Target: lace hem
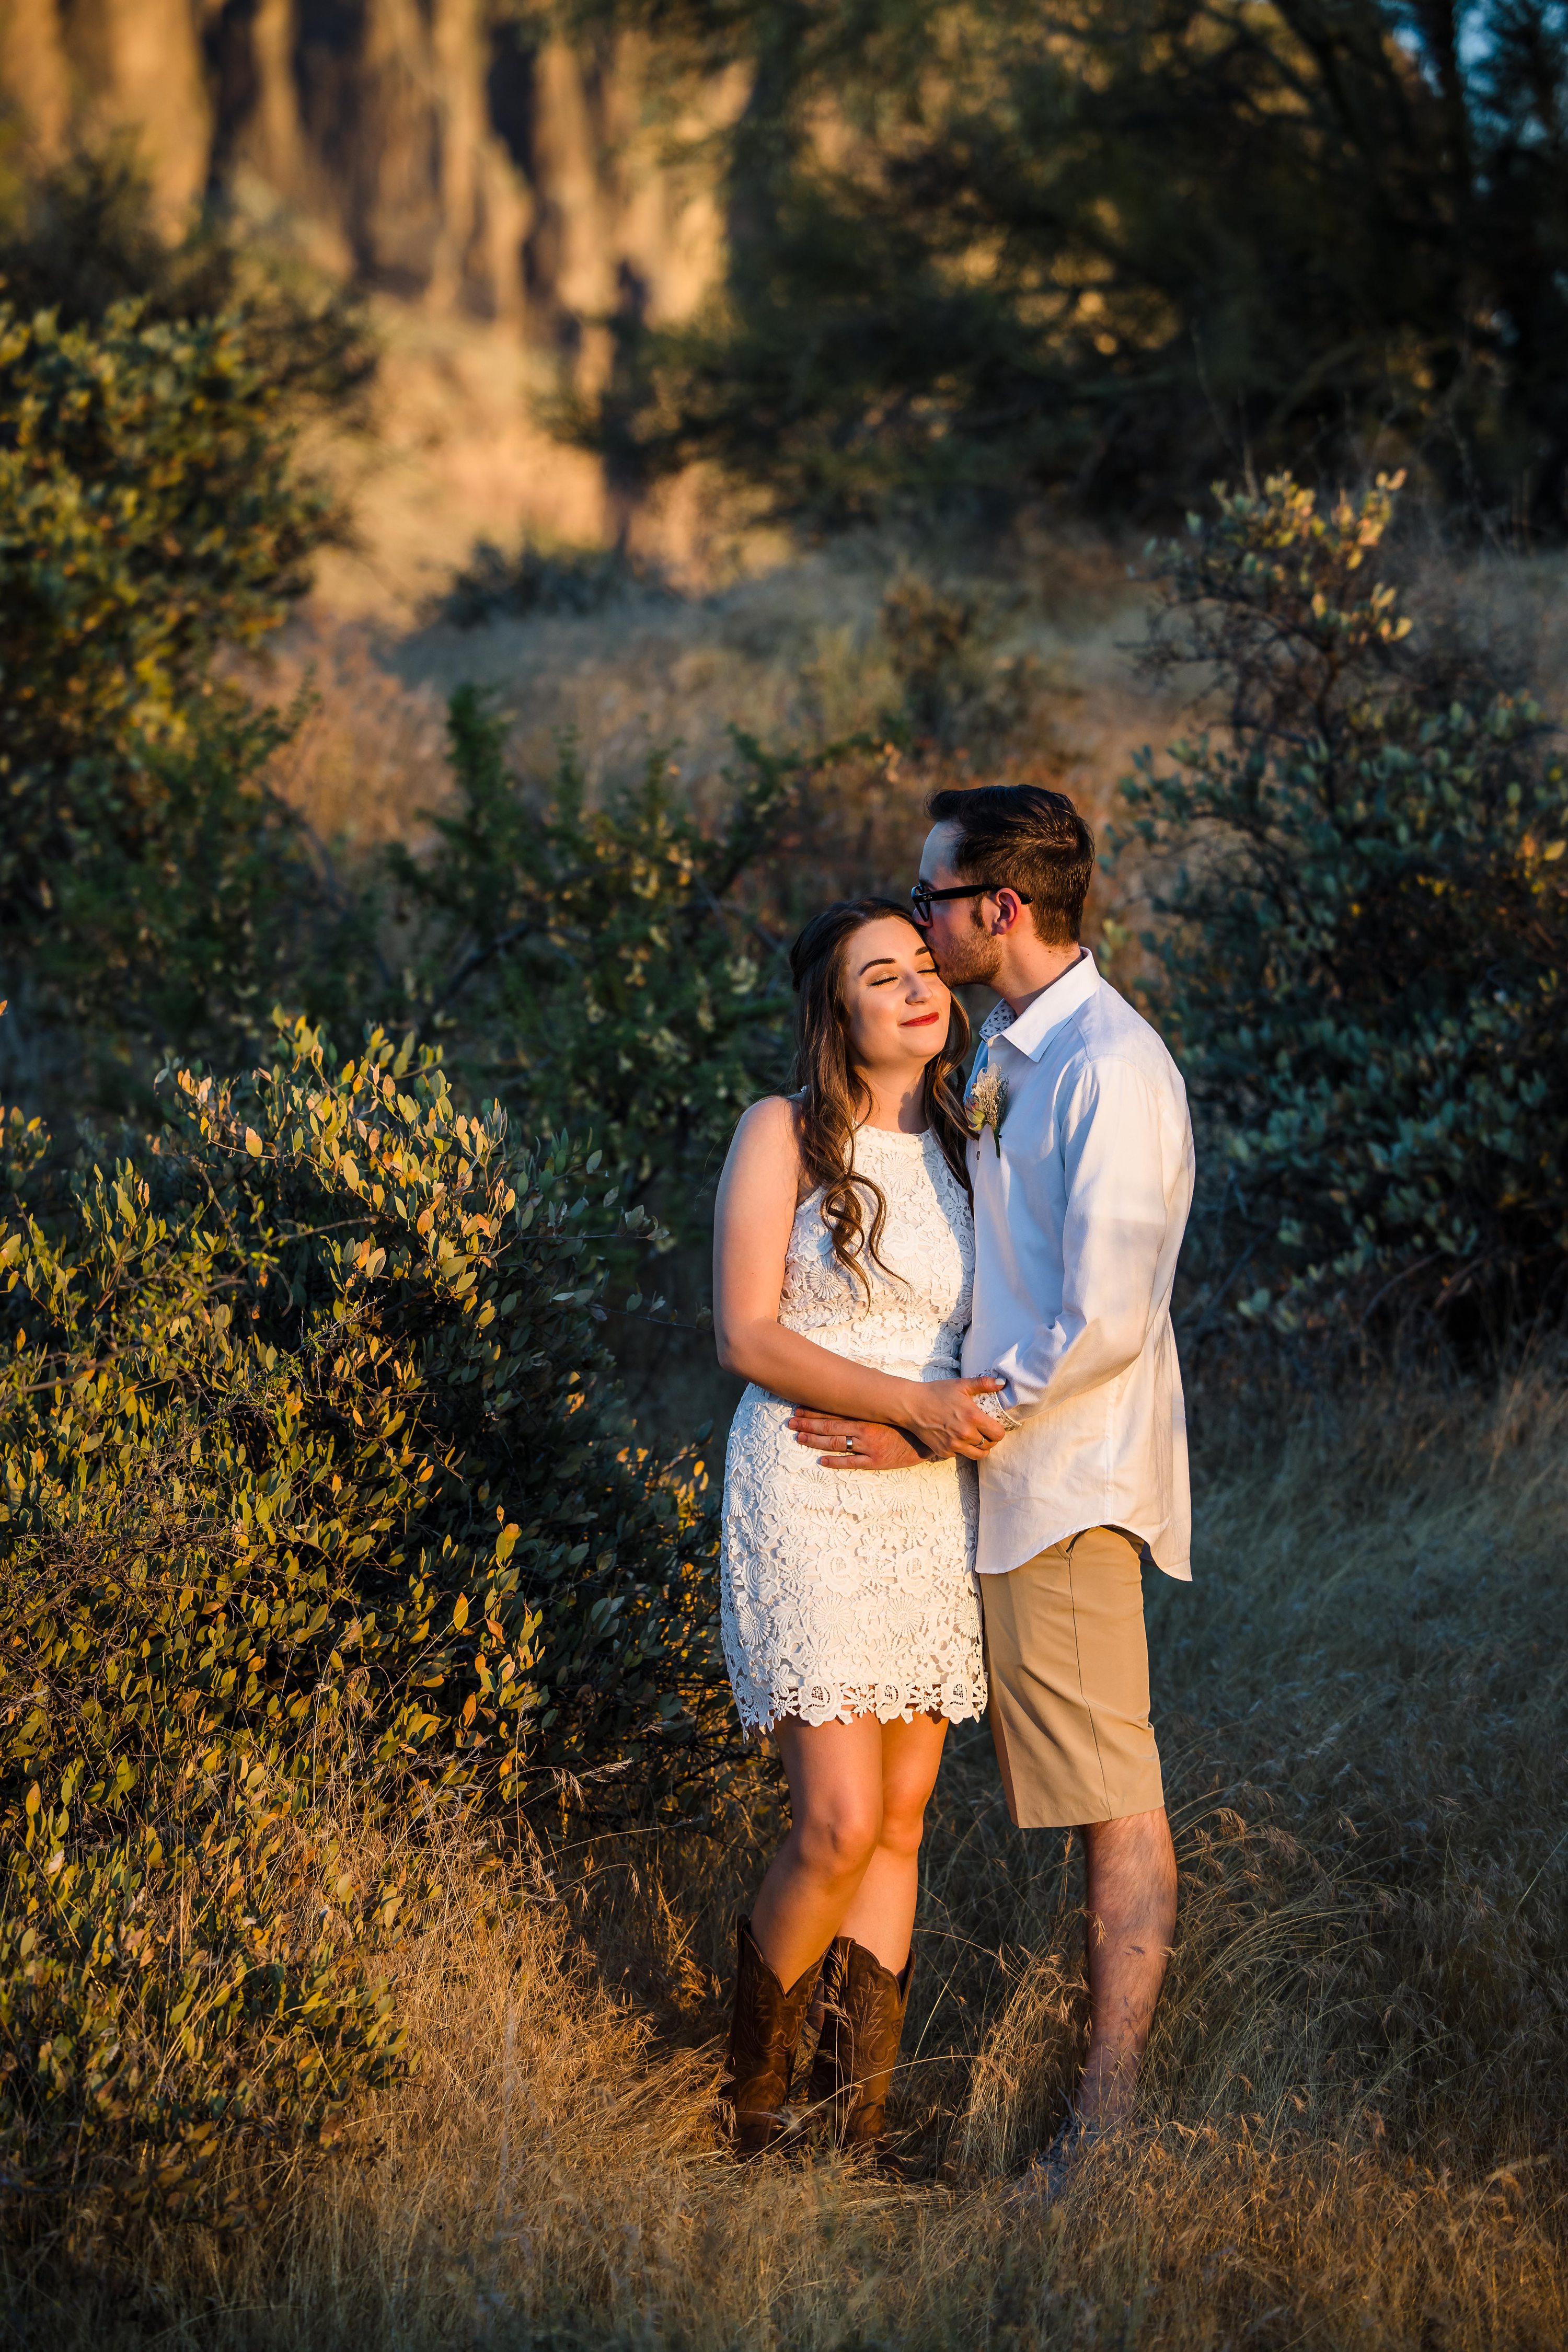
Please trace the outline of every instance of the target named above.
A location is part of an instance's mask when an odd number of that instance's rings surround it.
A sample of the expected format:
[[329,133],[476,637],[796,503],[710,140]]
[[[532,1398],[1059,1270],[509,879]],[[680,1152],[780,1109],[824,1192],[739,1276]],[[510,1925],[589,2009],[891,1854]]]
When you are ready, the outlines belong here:
[[982,1718],[988,1696],[983,1682],[977,1691],[964,1682],[952,1680],[910,1688],[880,1684],[837,1689],[820,1685],[768,1690],[749,1677],[731,1675],[731,1686],[742,1729],[748,1733],[771,1731],[781,1718],[793,1717],[811,1727],[874,1714],[879,1723],[911,1721],[916,1714],[937,1715],[951,1722]]

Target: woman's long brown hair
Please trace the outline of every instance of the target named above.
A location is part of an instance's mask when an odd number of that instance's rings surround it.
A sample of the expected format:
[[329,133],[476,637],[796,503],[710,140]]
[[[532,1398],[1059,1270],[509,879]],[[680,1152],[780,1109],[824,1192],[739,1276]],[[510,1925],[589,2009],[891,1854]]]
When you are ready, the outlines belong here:
[[[849,1022],[842,989],[847,947],[853,935],[868,923],[892,916],[921,936],[907,908],[895,901],[868,898],[830,905],[804,928],[789,951],[796,998],[795,1129],[802,1163],[811,1189],[823,1189],[822,1214],[837,1260],[871,1291],[862,1256],[891,1274],[879,1253],[888,1206],[879,1186],[853,1168],[853,1136],[871,1108],[870,1091],[849,1058]],[[924,1113],[956,1177],[969,1190],[965,1149],[969,1134],[952,1076],[969,1048],[970,1030],[965,1012],[954,995],[946,1040],[925,1068],[922,1091]]]

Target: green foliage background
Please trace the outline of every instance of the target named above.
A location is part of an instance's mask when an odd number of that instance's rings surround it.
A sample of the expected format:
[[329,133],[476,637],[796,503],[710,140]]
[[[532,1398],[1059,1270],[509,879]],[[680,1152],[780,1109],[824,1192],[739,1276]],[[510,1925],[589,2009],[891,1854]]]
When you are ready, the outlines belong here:
[[218,649],[252,646],[278,626],[309,582],[311,555],[343,526],[335,500],[297,464],[300,426],[320,402],[346,397],[366,363],[352,315],[340,301],[304,305],[208,235],[171,255],[146,227],[144,194],[122,161],[64,165],[0,239],[0,596],[7,620],[0,647],[0,994],[20,988],[77,1090],[77,1107],[148,1105],[144,1080],[162,1055],[200,1052],[230,1061],[259,1047],[280,984],[304,988],[319,1011],[341,1010],[371,957],[363,926],[342,909],[301,823],[267,784],[266,764],[289,724],[214,679]]
[[795,920],[800,845],[816,827],[815,784],[876,748],[858,738],[805,751],[770,749],[737,730],[727,809],[710,829],[670,789],[665,753],[651,753],[641,777],[591,808],[575,748],[564,743],[555,775],[543,783],[508,768],[505,719],[471,688],[453,696],[448,724],[457,809],[434,814],[435,853],[392,852],[393,874],[419,942],[413,1004],[473,1090],[503,1100],[531,1131],[591,1128],[611,1160],[687,1241],[705,1228],[705,1202],[741,1110],[786,1075],[791,1003],[782,947]]
[[1205,1302],[1296,1329],[1305,1318],[1340,1328],[1386,1301],[1452,1309],[1465,1297],[1506,1328],[1554,1294],[1568,1245],[1568,1065],[1563,1046],[1563,987],[1568,966],[1568,762],[1542,710],[1455,646],[1413,629],[1379,563],[1397,484],[1321,504],[1287,476],[1253,493],[1230,493],[1157,559],[1165,602],[1147,658],[1157,671],[1216,678],[1215,725],[1152,759],[1123,788],[1166,925],[1147,941],[1161,971],[1152,1002],[1205,1114],[1218,1167],[1203,1244]]

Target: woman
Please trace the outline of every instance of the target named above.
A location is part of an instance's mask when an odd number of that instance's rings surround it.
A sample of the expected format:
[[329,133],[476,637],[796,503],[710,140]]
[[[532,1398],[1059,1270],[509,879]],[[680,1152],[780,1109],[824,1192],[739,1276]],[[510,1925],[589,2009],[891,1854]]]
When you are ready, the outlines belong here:
[[[721,1181],[715,1225],[715,1328],[721,1363],[750,1379],[730,1434],[725,1486],[721,1612],[726,1657],[742,1723],[776,1737],[791,1793],[793,1825],[738,1933],[738,1971],[726,2085],[742,2153],[758,2152],[781,2132],[793,2051],[821,1972],[826,2012],[809,2098],[835,2104],[849,2144],[876,2147],[908,2000],[921,1828],[949,1722],[980,1715],[985,1700],[978,1597],[972,1569],[976,1493],[971,1469],[1002,1429],[979,1401],[1003,1383],[955,1377],[969,1308],[973,1251],[962,1109],[949,1082],[968,1045],[968,1025],[909,914],[889,901],[868,899],[828,908],[795,942],[798,1093],[756,1103],[740,1121]],[[799,1449],[789,1428],[792,1404],[901,1426],[927,1458],[874,1476]]]

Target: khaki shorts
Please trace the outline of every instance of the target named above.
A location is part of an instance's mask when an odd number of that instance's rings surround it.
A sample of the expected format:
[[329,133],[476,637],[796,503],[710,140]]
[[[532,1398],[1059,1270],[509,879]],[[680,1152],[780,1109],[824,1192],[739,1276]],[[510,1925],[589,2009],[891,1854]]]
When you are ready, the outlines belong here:
[[1139,1545],[1117,1529],[1098,1526],[1058,1543],[1006,1574],[982,1575],[990,1722],[1011,1818],[1020,1827],[1074,1827],[1160,1809],[1163,1803],[1161,1767],[1150,1719],[1150,1685]]

